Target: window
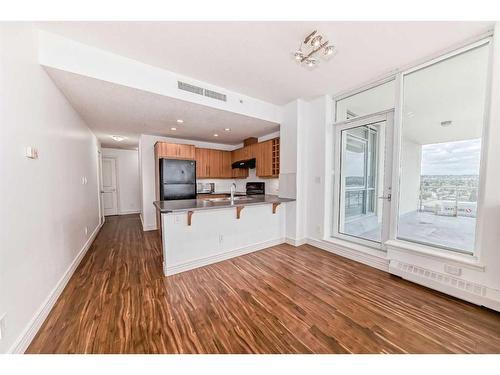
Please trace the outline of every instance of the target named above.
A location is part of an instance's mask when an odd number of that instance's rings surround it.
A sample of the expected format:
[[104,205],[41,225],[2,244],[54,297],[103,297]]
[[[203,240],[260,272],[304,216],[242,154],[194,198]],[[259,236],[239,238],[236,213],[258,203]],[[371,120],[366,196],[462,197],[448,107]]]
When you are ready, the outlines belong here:
[[353,118],[386,110],[393,108],[395,104],[395,80],[390,81],[354,94],[336,101],[336,121],[338,122]]
[[401,157],[397,238],[465,253],[472,253],[474,249],[481,152],[481,143],[486,97],[489,44],[483,44],[467,51],[403,75],[403,87]]

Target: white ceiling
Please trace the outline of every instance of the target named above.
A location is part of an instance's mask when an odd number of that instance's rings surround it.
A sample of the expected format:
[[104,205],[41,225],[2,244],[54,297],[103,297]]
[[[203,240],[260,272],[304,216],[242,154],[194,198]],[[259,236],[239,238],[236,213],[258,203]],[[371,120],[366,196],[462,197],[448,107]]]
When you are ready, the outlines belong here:
[[[391,70],[441,50],[492,28],[493,22],[267,22],[176,22],[48,22],[38,23],[39,27],[78,41],[206,82],[277,104],[284,104],[297,98],[308,98],[327,93],[337,93],[386,73]],[[318,29],[336,45],[338,52],[331,60],[310,71],[299,66],[291,59],[291,51],[295,50],[304,36],[314,29]]]
[[[144,91],[51,68],[45,68],[55,83],[98,138],[103,147],[114,147],[129,148],[137,146],[139,134],[148,134],[226,144],[238,144],[248,137],[259,137],[279,130],[278,124],[234,113],[171,98]],[[128,137],[121,142],[115,142],[110,135],[118,135]],[[176,119],[182,119],[185,123],[177,124]],[[175,126],[176,132],[170,129]],[[230,128],[229,132],[223,129]],[[218,137],[213,136],[218,133]]]

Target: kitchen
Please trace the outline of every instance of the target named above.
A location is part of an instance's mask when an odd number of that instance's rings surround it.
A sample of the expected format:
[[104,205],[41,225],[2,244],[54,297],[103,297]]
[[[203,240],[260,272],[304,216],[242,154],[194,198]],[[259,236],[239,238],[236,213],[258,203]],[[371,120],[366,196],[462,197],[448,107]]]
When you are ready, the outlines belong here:
[[258,137],[249,137],[243,140],[243,145],[230,151],[211,148],[196,147],[190,144],[178,144],[159,141],[154,144],[155,162],[156,199],[155,203],[157,226],[162,239],[164,272],[167,276],[258,250],[284,242],[285,232],[284,209],[280,205],[295,200],[265,193],[278,188],[280,153],[280,139],[274,135],[263,137],[259,143]]

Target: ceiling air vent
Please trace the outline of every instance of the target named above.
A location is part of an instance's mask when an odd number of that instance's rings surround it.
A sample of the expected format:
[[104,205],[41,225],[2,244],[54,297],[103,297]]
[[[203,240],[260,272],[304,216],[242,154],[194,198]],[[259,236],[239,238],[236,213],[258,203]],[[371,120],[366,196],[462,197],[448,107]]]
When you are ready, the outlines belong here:
[[186,91],[200,95],[204,95],[204,89],[201,87],[195,86],[184,82],[178,81],[178,89]]
[[204,91],[204,95],[208,97],[222,101],[224,101],[225,102],[227,100],[226,95],[221,93],[206,89]]
[[212,98],[218,100],[226,102],[228,100],[227,99],[226,95],[218,92],[206,89],[180,81],[178,81],[178,87],[181,91],[182,90]]

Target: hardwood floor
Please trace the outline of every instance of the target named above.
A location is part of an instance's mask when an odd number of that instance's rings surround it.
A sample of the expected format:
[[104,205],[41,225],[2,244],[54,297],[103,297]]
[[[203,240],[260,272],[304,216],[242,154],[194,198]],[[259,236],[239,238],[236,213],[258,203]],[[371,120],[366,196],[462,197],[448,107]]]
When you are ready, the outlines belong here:
[[162,274],[160,244],[157,232],[142,232],[138,215],[130,215],[109,218],[29,348],[27,353],[427,353],[500,352],[500,314],[416,285],[372,268],[306,245],[296,248],[285,244],[166,278]]

